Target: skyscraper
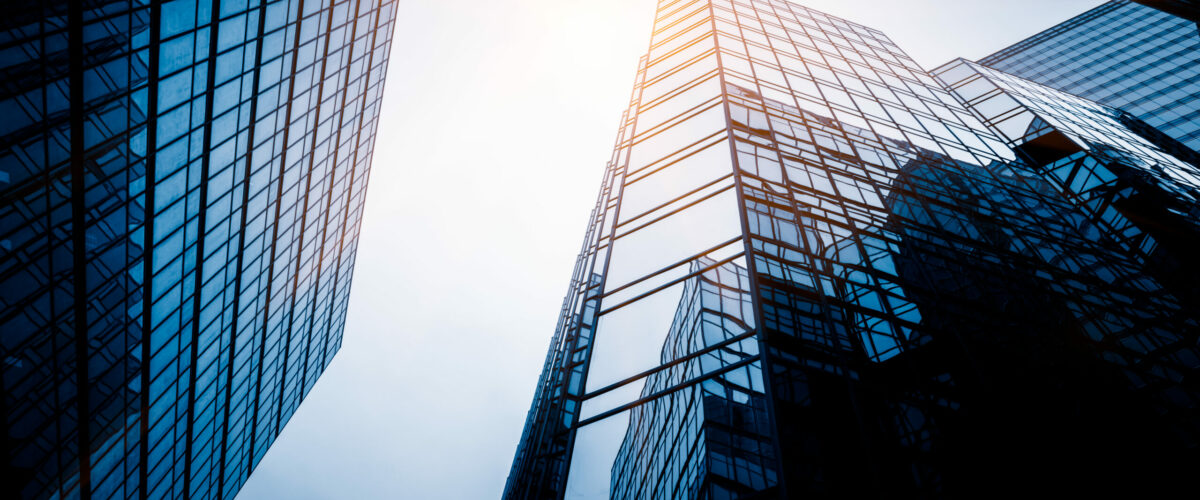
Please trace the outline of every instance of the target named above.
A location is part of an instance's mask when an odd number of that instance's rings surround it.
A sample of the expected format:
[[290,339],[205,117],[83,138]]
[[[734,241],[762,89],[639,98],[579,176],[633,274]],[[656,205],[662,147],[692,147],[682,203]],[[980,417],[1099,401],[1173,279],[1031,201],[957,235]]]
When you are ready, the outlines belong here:
[[927,73],[881,32],[782,0],[662,0],[583,244],[505,489],[505,498],[743,498],[969,496],[1050,486],[1080,492],[1137,485],[1147,490],[1183,481],[1200,442],[1195,381],[1200,364],[1197,270],[1189,259],[1200,247],[1200,156],[1134,115],[962,60]]
[[[1113,0],[979,60],[984,65],[1129,112],[1193,149],[1200,149],[1200,34],[1195,17],[1197,7],[1186,2],[1141,2],[1164,9],[1160,10],[1126,0]],[[1187,20],[1170,13],[1191,8],[1193,17]]]
[[2,351],[3,478],[0,483],[5,498],[232,498],[339,348],[393,25],[395,2],[289,0],[246,2],[97,0],[90,2],[18,2],[0,7],[0,109],[5,110],[0,132],[0,340]]

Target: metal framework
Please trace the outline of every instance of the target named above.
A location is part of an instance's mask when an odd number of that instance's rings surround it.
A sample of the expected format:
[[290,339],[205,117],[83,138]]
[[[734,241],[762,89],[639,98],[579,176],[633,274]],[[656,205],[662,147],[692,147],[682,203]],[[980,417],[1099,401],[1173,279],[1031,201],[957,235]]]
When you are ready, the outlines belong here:
[[[982,59],[978,62],[992,68],[1126,111],[1193,149],[1200,149],[1200,69],[1194,61],[1200,60],[1200,31],[1196,23],[1197,3],[1192,1],[1143,1],[1113,0]],[[1192,17],[1185,19],[1186,5],[1191,4]]]
[[0,9],[0,103],[5,115],[0,132],[0,335],[3,474],[0,489],[6,498],[232,498],[339,348],[397,3],[347,0],[11,2]]
[[1184,481],[1182,462],[1167,457],[1195,456],[1200,437],[1196,390],[1186,383],[1199,367],[1196,251],[1200,161],[1195,152],[1129,114],[961,60],[929,74],[879,31],[780,0],[662,0],[621,126],[504,493],[505,498],[742,498],[968,496],[1051,483],[1083,490]]

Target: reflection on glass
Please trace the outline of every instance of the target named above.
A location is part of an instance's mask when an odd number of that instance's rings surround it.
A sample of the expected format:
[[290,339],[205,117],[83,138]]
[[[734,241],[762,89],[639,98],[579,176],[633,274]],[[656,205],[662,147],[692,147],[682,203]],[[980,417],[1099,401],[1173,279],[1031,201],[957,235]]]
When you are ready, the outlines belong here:
[[0,24],[0,143],[0,433],[0,495],[6,499],[233,498],[339,349],[397,1],[345,1],[75,0],[3,2]]
[[[1055,479],[1071,485],[1091,471],[1124,468],[1110,478],[1135,478],[1162,463],[1147,459],[1132,467],[1125,458],[1200,445],[1200,423],[1187,417],[1198,396],[1181,381],[1200,366],[1195,332],[1200,332],[1200,269],[1185,256],[1200,254],[1195,153],[1129,115],[961,60],[927,74],[878,31],[780,0],[662,0],[648,57],[642,59],[630,108],[623,122],[505,492],[505,498],[740,498],[970,496],[1018,463],[1066,471]],[[1024,476],[1005,472],[1006,484],[1021,486]]]
[[[646,403],[632,409],[627,429],[612,467],[610,492],[612,498],[716,498],[761,490],[777,482],[763,387],[757,340],[746,335],[754,330],[749,278],[745,268],[732,263],[711,269],[687,281],[682,291],[674,319],[662,348],[661,363],[670,366],[647,377],[640,395]],[[691,382],[702,374],[720,374],[697,384]],[[693,266],[698,269],[713,264],[702,259]]]

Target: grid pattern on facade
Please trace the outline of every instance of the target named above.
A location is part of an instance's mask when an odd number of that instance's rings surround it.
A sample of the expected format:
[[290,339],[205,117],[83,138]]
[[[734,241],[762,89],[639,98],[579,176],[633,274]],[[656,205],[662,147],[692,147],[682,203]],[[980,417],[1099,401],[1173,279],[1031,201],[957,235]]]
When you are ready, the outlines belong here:
[[[145,52],[148,40],[130,35],[148,30],[148,12],[124,2],[100,2],[94,11],[70,4],[26,3],[4,20],[3,125],[4,154],[0,160],[0,232],[2,291],[0,325],[3,348],[5,456],[4,484],[19,496],[31,497],[78,488],[79,450],[108,446],[107,455],[136,453],[139,440],[121,438],[131,423],[128,408],[139,407],[138,388],[126,385],[139,371],[140,324],[125,312],[140,303],[139,277],[131,274],[143,255],[143,243],[130,238],[129,228],[144,222],[142,202],[128,195],[128,188],[146,173],[144,92],[138,94],[128,82],[147,80],[148,64],[136,54]],[[119,487],[133,471],[100,459],[89,472],[98,489],[122,491]]]
[[[646,402],[632,410],[628,427],[612,467],[611,498],[720,498],[726,491],[755,491],[777,482],[764,397],[760,363],[752,363],[705,382]],[[725,341],[744,335],[753,330],[753,312],[749,292],[749,277],[745,269],[729,263],[688,279],[661,353],[663,363],[686,357],[686,361],[649,376],[640,394],[646,397],[697,376],[737,363],[741,365],[757,356],[758,342],[750,337],[731,344]],[[706,269],[713,262],[701,259],[694,266]],[[686,356],[705,350],[698,358]],[[720,343],[724,347],[708,349]]]
[[6,152],[0,162],[5,262],[3,280],[5,475],[25,498],[232,498],[340,346],[396,4],[345,0],[223,1],[176,0],[164,2],[74,2],[34,6],[5,22],[3,65]]
[[1168,287],[1188,308],[1197,303],[1197,286],[1179,277],[1196,275],[1192,256],[1200,247],[1200,227],[1195,222],[1200,214],[1200,154],[1127,113],[974,63],[959,59],[933,71],[935,75],[987,125],[998,132],[1042,180],[1083,210],[1104,233],[1114,236],[1113,242],[1135,258],[1143,270]]
[[[880,32],[783,1],[662,1],[610,162],[505,490],[506,498],[576,498],[686,496],[713,498],[789,498],[800,495],[967,495],[1000,476],[1013,489],[1051,479],[1073,484],[1102,470],[1108,482],[1179,472],[1147,451],[1196,447],[1194,395],[1181,381],[1196,370],[1194,289],[1151,269],[1174,262],[1145,244],[1164,233],[1186,243],[1200,233],[1186,224],[1152,230],[1146,220],[1114,213],[1070,189],[1090,176],[1074,174],[1068,183],[1045,178],[1047,163],[1088,159],[1092,172],[1126,154],[1132,175],[1166,180],[1174,196],[1144,198],[1153,209],[1195,208],[1191,182],[1195,161],[1180,144],[1129,115],[1012,78],[1000,92],[1013,104],[1005,112],[1030,115],[1015,137],[999,115],[924,71]],[[717,489],[703,490],[697,449],[712,420],[694,396],[746,365],[760,372],[767,430],[755,456],[771,457],[774,482],[747,473]],[[747,270],[750,329],[701,348],[680,349],[677,319],[705,273],[729,267]],[[751,339],[755,354],[726,365],[704,365],[705,353],[731,350]],[[1058,137],[1080,137],[1074,158],[1049,158]],[[1056,471],[1053,478],[1013,470],[1017,462]],[[639,454],[630,448],[649,439],[663,444]]]
[[[1108,163],[1124,160],[1134,164],[1160,188],[1170,192],[1184,204],[1194,204],[1200,200],[1200,167],[1195,166],[1195,154],[1172,139],[1143,131],[1152,129],[1144,125],[1136,126],[1137,119],[1125,112],[983,66],[960,59],[932,71],[936,76],[985,123],[999,134],[1011,148],[1028,153],[1040,138],[1053,131],[1066,135],[1080,148]],[[1050,178],[1056,178],[1066,186],[1076,184],[1075,189],[1097,190],[1104,180],[1067,182],[1060,173],[1051,173]],[[1046,157],[1028,157],[1027,162],[1040,166],[1057,159]]]
[[1114,0],[1041,33],[980,60],[980,64],[1129,112],[1154,127],[1194,149],[1200,149],[1200,35],[1196,23],[1128,0]]

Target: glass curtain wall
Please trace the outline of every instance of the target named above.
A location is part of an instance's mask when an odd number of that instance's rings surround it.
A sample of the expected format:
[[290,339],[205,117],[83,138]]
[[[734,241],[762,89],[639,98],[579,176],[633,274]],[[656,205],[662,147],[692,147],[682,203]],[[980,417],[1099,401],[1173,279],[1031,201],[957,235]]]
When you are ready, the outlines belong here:
[[0,106],[6,117],[0,125],[0,324],[3,364],[2,400],[4,489],[19,498],[232,498],[339,349],[396,3],[346,0],[111,1],[16,2],[0,22]]
[[1194,17],[1190,20],[1167,13],[1169,2],[1147,2],[1143,5],[1125,0],[1114,0],[979,60],[983,65],[1126,111],[1193,149],[1200,149],[1200,64],[1200,33]]
[[[1142,271],[1146,261],[1118,245],[1119,229],[1098,225],[1098,211],[1054,186],[999,129],[990,126],[879,31],[780,0],[662,0],[604,180],[506,487],[505,498],[791,498],[801,494],[901,496],[978,493],[981,485],[1018,488],[1041,479],[1069,481],[1100,470],[1128,478],[1151,467],[1130,466],[1128,456],[1173,445],[1184,414],[1157,420],[1161,408],[1187,408],[1191,392],[1142,390],[1141,370],[1192,370],[1196,361],[1177,333],[1196,329],[1195,310],[1183,306],[1181,293]],[[1179,359],[1153,368],[1120,357],[1140,341],[1146,354],[1169,343]],[[1158,387],[1180,389],[1178,376]],[[1013,472],[1019,462],[1034,471]]]

